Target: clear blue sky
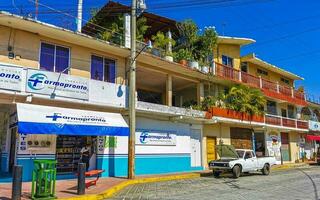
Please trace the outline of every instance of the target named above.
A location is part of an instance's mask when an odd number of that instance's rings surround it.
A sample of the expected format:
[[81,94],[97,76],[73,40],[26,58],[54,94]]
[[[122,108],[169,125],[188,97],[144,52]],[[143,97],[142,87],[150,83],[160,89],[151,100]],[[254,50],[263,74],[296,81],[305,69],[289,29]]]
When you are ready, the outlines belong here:
[[[307,0],[303,1],[289,0],[200,0],[145,0],[150,12],[156,13],[171,18],[178,20],[189,18],[193,19],[200,27],[209,26],[215,26],[220,35],[251,38],[257,41],[255,44],[243,47],[242,52],[243,55],[248,53],[255,52],[258,57],[271,63],[301,76],[306,80],[297,82],[297,85],[304,85],[308,93],[318,97],[320,96],[320,28],[320,1],[316,0]],[[5,2],[0,4],[0,9],[16,13],[19,12],[25,15],[30,12],[34,12],[34,8],[29,0],[2,0]],[[75,21],[61,14],[52,13],[48,12],[48,8],[40,6],[40,20],[72,27],[74,27]],[[75,15],[76,13],[77,0],[70,0],[66,1],[56,0],[39,0],[39,2],[50,6],[56,9]],[[88,19],[91,8],[98,8],[105,4],[108,0],[84,0],[84,6],[85,18]],[[130,4],[130,0],[120,0],[119,2]],[[189,2],[195,6],[185,6]]]

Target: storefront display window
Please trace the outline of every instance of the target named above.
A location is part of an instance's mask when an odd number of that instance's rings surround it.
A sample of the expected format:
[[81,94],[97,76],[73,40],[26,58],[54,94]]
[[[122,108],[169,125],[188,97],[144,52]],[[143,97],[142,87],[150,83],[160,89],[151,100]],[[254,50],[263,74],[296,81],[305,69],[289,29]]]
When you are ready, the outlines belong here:
[[[87,164],[87,169],[92,167],[94,166],[89,166],[90,164],[89,162],[91,157],[96,153],[96,141],[95,137],[77,136],[67,136],[59,135],[57,138],[56,149],[57,169],[57,173],[75,173],[77,170],[78,163],[81,161]],[[87,158],[89,159],[84,159]]]

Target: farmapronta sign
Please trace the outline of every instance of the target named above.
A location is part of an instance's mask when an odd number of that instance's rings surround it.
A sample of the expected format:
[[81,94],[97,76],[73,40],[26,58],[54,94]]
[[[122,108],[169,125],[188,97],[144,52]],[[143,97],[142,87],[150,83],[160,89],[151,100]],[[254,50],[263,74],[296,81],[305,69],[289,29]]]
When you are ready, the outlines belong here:
[[143,130],[141,131],[137,131],[136,134],[136,144],[139,145],[160,145],[169,146],[176,145],[176,134],[174,134],[169,132],[151,131],[147,130]]
[[26,92],[48,95],[54,95],[63,97],[67,97],[71,98],[88,100],[89,96],[89,83],[88,79],[69,75],[51,72],[43,71],[28,69],[27,74]]
[[22,80],[23,72],[23,68],[16,67],[12,66],[0,65],[0,88],[8,90],[19,91],[21,91],[22,87]]

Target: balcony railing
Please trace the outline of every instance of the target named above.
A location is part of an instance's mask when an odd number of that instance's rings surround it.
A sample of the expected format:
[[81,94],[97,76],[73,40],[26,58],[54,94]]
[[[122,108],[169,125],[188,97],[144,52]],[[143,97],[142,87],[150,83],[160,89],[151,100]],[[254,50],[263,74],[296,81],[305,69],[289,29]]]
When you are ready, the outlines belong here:
[[224,108],[214,107],[212,107],[207,111],[206,116],[207,119],[211,119],[214,117],[220,117],[222,121],[223,120],[229,119],[242,121],[247,122],[253,122],[258,123],[262,126],[263,125],[269,126],[268,125],[294,129],[301,129],[308,130],[309,126],[309,125],[308,121],[301,120],[283,117],[282,116],[266,114],[264,115],[255,115],[251,116],[247,114]]
[[282,116],[266,114],[265,117],[265,123],[270,125],[286,127],[292,128],[303,129],[308,129],[308,121],[294,119],[290,118],[282,117]]
[[306,101],[304,93],[297,90],[295,90],[291,87],[284,86],[279,84],[278,82],[274,82],[246,73],[225,65],[219,63],[215,63],[215,66],[213,70],[214,74],[215,75],[219,77],[237,82],[239,82],[244,83],[252,87],[256,87],[262,89],[262,90],[267,96],[287,101],[295,104],[304,105],[306,104]]
[[219,63],[216,63],[215,71],[215,75],[218,76],[232,80],[236,81],[240,81],[240,76],[238,75],[240,75],[239,71],[234,69],[231,67],[226,66]]

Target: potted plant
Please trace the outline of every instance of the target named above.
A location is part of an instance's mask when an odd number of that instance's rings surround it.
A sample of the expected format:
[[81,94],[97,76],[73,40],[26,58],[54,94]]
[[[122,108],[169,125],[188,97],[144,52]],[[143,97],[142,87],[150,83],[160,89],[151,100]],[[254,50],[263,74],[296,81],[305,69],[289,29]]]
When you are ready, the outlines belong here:
[[195,48],[194,55],[199,61],[202,67],[201,70],[206,73],[210,72],[209,71],[209,67],[211,64],[212,63],[213,51],[216,45],[217,41],[217,34],[214,28],[215,27],[205,27],[204,31],[200,34],[199,35],[198,39],[195,44]]
[[[166,60],[173,61],[172,52],[168,50],[168,46],[170,43],[173,47],[175,44],[175,40],[174,40],[171,38],[167,37],[164,33],[159,31],[156,35],[152,36],[153,43],[156,48],[160,49],[160,55],[164,57],[165,57]],[[162,49],[162,53],[161,51]]]
[[179,42],[181,48],[185,49],[189,52],[190,52],[192,56],[189,59],[189,67],[198,69],[199,68],[199,64],[196,60],[194,56],[195,50],[194,48],[196,43],[198,39],[198,28],[194,21],[192,20],[185,20],[185,21],[178,23],[177,24],[177,29],[178,27],[180,37]]
[[192,56],[191,52],[190,52],[186,49],[179,49],[178,51],[173,53],[174,60],[177,62],[178,62],[183,65],[186,66],[188,65],[188,60],[190,60]]

